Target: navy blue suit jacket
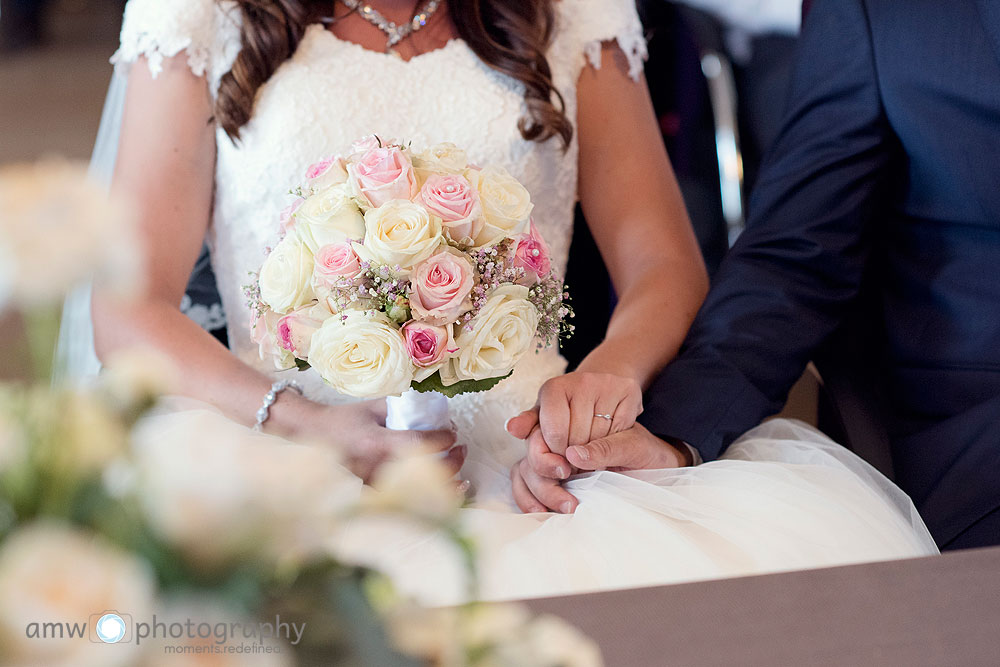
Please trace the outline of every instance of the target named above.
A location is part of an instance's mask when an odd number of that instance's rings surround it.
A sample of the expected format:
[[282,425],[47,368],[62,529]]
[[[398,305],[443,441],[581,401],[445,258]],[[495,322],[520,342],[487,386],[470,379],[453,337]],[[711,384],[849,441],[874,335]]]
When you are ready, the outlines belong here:
[[751,201],[747,230],[727,257],[679,356],[648,391],[642,423],[655,433],[690,441],[707,460],[717,457],[735,438],[781,408],[791,385],[864,295],[876,303],[875,315],[864,322],[869,350],[876,352],[880,387],[887,400],[887,419],[897,483],[910,494],[939,543],[944,545],[1000,506],[1000,0],[816,0],[806,20],[784,128],[765,163]]

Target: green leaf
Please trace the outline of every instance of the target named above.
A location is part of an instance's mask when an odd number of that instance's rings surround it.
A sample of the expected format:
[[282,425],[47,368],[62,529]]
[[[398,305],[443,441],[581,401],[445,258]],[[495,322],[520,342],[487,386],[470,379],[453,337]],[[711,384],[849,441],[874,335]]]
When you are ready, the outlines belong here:
[[511,375],[513,371],[504,376],[483,380],[472,380],[462,381],[446,387],[437,372],[421,382],[413,382],[411,386],[414,390],[424,393],[429,392],[438,392],[450,398],[460,394],[481,392],[490,390],[500,382]]
[[301,359],[295,358],[295,365],[299,371],[306,371],[310,369],[311,365],[306,361]]

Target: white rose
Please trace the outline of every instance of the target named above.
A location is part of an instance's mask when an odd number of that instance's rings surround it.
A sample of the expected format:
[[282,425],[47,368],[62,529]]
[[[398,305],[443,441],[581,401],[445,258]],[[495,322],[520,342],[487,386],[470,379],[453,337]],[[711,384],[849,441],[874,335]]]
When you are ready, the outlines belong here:
[[344,184],[348,182],[348,173],[346,167],[346,161],[340,156],[333,158],[325,159],[311,166],[307,173],[307,186],[312,193],[319,193],[333,186]]
[[306,199],[294,214],[295,222],[295,233],[309,248],[314,254],[323,246],[350,240],[362,239],[365,232],[364,218],[353,197],[349,185],[339,184],[328,188]]
[[418,181],[418,185],[422,187],[423,183],[433,174],[447,175],[452,174],[461,174],[468,167],[468,158],[466,152],[451,142],[444,142],[433,146],[413,156],[412,161]]
[[409,388],[414,378],[415,370],[398,327],[382,314],[370,315],[362,311],[348,311],[345,320],[335,317],[328,319],[312,337],[309,362],[325,381],[343,394],[363,398],[375,398],[401,394]]
[[[127,613],[138,619],[148,618],[153,609],[155,582],[147,564],[90,533],[57,522],[35,522],[19,529],[7,538],[0,551],[0,663],[52,667],[135,665],[139,648],[134,642],[123,642],[113,647],[93,643],[89,637],[91,616],[110,609]],[[82,637],[51,639],[29,638],[30,633],[43,631],[43,623],[69,623],[66,633],[76,624],[89,624]]]
[[478,192],[486,224],[475,240],[475,246],[484,246],[498,241],[504,238],[510,238],[527,232],[533,207],[529,193],[523,185],[503,168],[498,166],[490,166],[481,170],[469,169],[463,174]]
[[424,207],[406,200],[392,200],[378,208],[369,210],[365,215],[366,232],[363,244],[356,244],[355,251],[363,259],[393,268],[397,267],[406,274],[411,268],[428,258],[445,242],[441,219],[428,213]]
[[314,257],[308,246],[293,234],[282,239],[267,258],[262,266],[259,278],[261,298],[274,312],[282,314],[311,302],[315,297],[311,284],[314,267]]
[[529,289],[518,285],[502,285],[489,295],[486,303],[472,322],[472,331],[462,327],[455,341],[460,350],[441,370],[441,377],[447,386],[463,380],[484,380],[507,375],[522,357],[534,347],[538,318],[537,308],[528,301]]

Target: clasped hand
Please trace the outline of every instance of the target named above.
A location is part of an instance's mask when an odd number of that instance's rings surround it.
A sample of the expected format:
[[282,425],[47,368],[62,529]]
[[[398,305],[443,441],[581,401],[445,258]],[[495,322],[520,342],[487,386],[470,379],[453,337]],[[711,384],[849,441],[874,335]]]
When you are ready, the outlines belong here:
[[527,456],[512,468],[511,475],[514,498],[521,510],[527,513],[553,511],[567,514],[576,511],[578,500],[563,487],[563,482],[575,474],[589,471],[675,468],[689,464],[688,455],[655,436],[635,422],[642,411],[642,393],[640,385],[632,379],[601,373],[574,372],[551,379],[540,389],[538,406],[522,413],[508,422],[507,429],[513,436],[527,441]]

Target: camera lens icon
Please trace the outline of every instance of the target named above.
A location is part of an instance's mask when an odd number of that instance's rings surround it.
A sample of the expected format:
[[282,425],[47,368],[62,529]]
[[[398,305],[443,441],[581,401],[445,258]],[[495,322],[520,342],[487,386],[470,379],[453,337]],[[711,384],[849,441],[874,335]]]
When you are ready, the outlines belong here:
[[116,644],[127,638],[130,627],[130,618],[116,612],[110,611],[106,611],[93,621],[93,633],[99,641],[108,644]]

